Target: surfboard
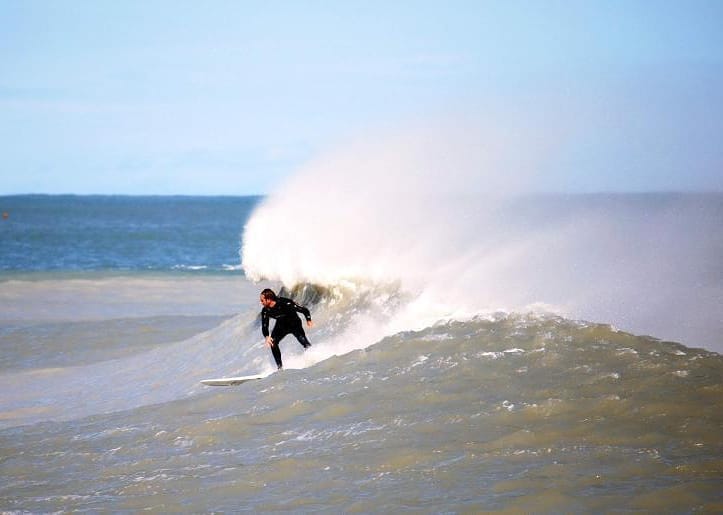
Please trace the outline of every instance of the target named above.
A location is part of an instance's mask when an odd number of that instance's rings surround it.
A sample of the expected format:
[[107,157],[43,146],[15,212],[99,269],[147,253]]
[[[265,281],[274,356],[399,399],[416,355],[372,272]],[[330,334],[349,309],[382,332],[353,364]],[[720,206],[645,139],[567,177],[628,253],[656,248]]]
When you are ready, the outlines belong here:
[[261,379],[267,376],[265,375],[250,375],[248,376],[233,377],[225,378],[209,379],[201,380],[202,384],[210,386],[233,386],[242,384],[246,382]]

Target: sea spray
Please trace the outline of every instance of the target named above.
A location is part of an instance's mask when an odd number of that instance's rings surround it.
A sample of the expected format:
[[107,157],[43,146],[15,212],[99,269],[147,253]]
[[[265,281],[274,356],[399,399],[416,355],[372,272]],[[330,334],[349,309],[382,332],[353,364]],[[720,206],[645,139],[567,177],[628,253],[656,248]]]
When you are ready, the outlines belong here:
[[246,224],[241,252],[243,270],[251,280],[270,279],[291,286],[308,282],[329,287],[339,284],[394,283],[413,298],[425,298],[426,307],[437,306],[439,320],[458,313],[523,312],[541,308],[574,318],[613,323],[624,329],[721,349],[723,298],[723,260],[723,197],[715,194],[567,195],[533,194],[534,162],[510,164],[522,141],[497,139],[494,145],[484,145],[482,132],[460,137],[458,132],[438,131],[351,146],[311,162],[259,205]]

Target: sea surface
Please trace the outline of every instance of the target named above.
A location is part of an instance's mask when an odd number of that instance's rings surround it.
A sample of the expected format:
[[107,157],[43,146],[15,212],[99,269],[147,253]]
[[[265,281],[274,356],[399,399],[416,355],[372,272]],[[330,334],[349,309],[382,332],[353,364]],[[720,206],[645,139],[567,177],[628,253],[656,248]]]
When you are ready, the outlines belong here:
[[[162,512],[483,513],[723,513],[723,194],[549,195],[521,197],[492,205],[475,197],[394,203],[394,211],[354,195],[297,204],[294,196],[242,197],[0,196],[0,303],[0,512]],[[313,345],[307,352],[290,336],[281,343],[286,370],[273,373],[273,360],[260,335],[258,291],[270,286],[310,307],[316,325],[306,331]],[[228,388],[202,386],[201,378],[268,373],[262,380]]]

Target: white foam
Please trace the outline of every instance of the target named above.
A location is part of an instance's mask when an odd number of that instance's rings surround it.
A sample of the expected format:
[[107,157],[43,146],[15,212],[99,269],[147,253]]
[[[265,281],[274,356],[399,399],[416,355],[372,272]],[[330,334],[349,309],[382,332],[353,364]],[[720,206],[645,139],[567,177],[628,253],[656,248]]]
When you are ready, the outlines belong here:
[[690,294],[694,284],[711,284],[702,274],[711,267],[710,256],[716,243],[692,234],[689,226],[694,223],[698,233],[714,234],[714,216],[704,220],[686,200],[665,199],[652,211],[650,199],[621,196],[619,205],[612,205],[601,197],[589,198],[590,207],[580,202],[574,210],[561,209],[562,199],[543,198],[533,210],[533,200],[525,195],[549,144],[526,138],[542,132],[509,131],[509,140],[492,131],[476,130],[463,125],[458,129],[414,130],[353,144],[319,157],[297,173],[259,205],[245,227],[241,254],[244,272],[253,280],[278,280],[288,286],[304,283],[366,287],[371,284],[394,284],[414,299],[390,324],[390,329],[411,329],[443,319],[470,317],[501,310],[509,312],[554,312],[572,318],[611,323],[626,330],[674,338],[716,337],[723,328],[718,313],[722,310],[720,288],[713,287]]

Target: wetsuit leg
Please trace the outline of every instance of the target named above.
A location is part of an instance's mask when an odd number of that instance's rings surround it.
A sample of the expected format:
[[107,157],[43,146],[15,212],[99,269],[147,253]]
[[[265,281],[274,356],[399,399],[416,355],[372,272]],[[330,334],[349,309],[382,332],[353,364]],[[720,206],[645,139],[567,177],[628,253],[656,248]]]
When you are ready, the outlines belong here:
[[272,345],[271,350],[278,369],[282,369],[283,367],[280,350],[279,347],[278,342],[275,341],[274,345]]
[[293,334],[299,342],[305,349],[310,347],[311,345],[306,336],[302,325],[299,320],[299,323],[289,326],[282,323],[276,323],[271,333],[274,344],[271,348],[277,367],[281,369],[283,365],[282,364],[281,354],[279,344],[284,337],[289,334]]
[[271,337],[274,343],[271,348],[272,353],[276,363],[278,369],[281,369],[283,367],[279,343],[290,331],[282,324],[277,323],[274,327],[271,333]]
[[294,328],[293,334],[299,342],[305,349],[310,347],[311,345],[305,334],[304,328],[300,325],[296,328]]

